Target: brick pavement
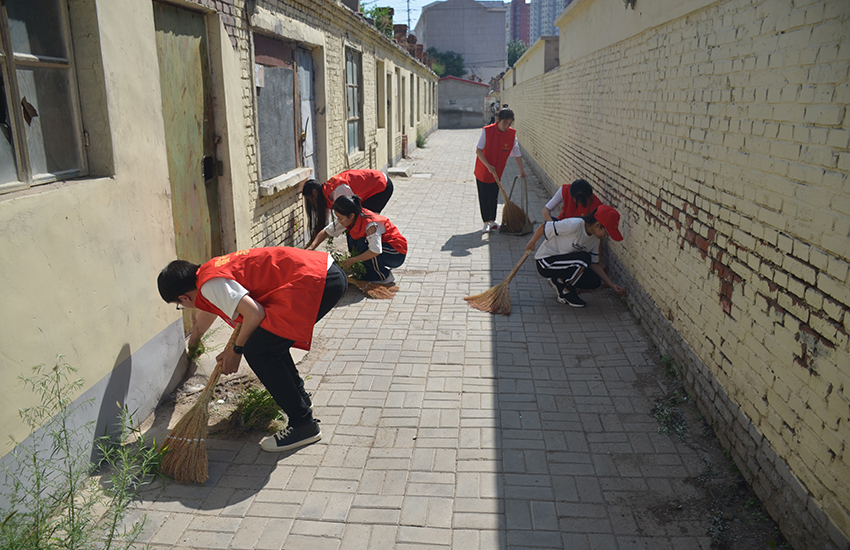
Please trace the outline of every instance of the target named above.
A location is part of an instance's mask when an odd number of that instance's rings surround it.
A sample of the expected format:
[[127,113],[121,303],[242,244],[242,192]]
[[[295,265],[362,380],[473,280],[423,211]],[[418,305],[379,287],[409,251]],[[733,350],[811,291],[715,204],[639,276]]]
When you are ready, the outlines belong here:
[[[478,130],[442,131],[433,134],[409,161],[415,176],[394,180],[396,191],[385,212],[410,241],[408,261],[396,272],[401,290],[392,301],[368,300],[354,288],[316,329],[316,345],[300,365],[322,424],[323,441],[288,455],[263,453],[255,442],[210,441],[210,479],[204,486],[158,485],[146,490],[131,517],[148,516],[140,541],[153,548],[290,550],[527,549],[708,549],[707,518],[689,517],[672,522],[661,512],[672,500],[693,497],[696,490],[685,478],[698,475],[705,467],[695,452],[674,438],[657,433],[658,426],[648,413],[661,390],[655,380],[655,367],[645,354],[650,342],[622,303],[609,290],[585,295],[589,306],[581,311],[556,303],[553,292],[528,260],[512,283],[513,315],[494,316],[469,308],[461,297],[481,292],[504,278],[521,255],[528,238],[482,233],[472,172]],[[548,194],[530,176],[530,216],[536,220]],[[510,160],[504,179],[509,185],[517,171]]]

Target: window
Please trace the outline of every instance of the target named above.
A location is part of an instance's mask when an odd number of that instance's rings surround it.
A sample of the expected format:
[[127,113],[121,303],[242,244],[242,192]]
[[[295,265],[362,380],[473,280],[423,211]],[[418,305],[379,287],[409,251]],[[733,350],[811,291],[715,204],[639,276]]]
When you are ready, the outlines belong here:
[[346,49],[346,94],[348,141],[348,147],[349,155],[362,150],[362,114],[361,61],[362,58],[360,53],[350,49]]
[[3,74],[0,83],[0,162],[0,192],[8,191],[81,175],[85,167],[79,105],[70,42],[70,31],[66,2],[59,0],[6,0],[0,4],[0,65]]
[[312,110],[314,101],[312,52],[294,43],[285,42],[260,35],[254,35],[255,85],[256,83],[258,137],[260,160],[260,175],[263,182],[273,182],[291,176],[300,180],[302,171],[292,172],[300,168],[315,168],[313,153],[314,145]]
[[386,91],[385,67],[384,62],[378,62],[376,65],[376,75],[377,97],[376,105],[377,115],[377,127],[381,129],[386,127],[386,111],[387,103],[386,99],[387,89]]

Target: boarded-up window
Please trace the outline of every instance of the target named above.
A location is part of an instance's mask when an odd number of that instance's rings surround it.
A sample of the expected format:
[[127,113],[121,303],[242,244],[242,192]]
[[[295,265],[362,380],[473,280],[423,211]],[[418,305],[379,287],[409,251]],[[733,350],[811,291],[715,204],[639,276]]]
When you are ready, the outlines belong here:
[[260,35],[254,35],[255,61],[255,81],[257,93],[257,114],[261,180],[266,181],[303,165],[301,158],[300,143],[299,98],[297,76],[298,48],[296,44],[283,42]]

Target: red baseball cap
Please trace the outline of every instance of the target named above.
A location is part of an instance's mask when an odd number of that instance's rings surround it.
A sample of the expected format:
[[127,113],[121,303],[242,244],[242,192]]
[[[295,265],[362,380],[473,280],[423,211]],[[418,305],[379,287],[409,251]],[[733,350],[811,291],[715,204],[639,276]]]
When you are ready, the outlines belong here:
[[606,205],[602,205],[597,208],[594,217],[604,227],[611,238],[616,241],[622,241],[623,237],[619,231],[618,226],[620,219],[620,214],[612,207]]

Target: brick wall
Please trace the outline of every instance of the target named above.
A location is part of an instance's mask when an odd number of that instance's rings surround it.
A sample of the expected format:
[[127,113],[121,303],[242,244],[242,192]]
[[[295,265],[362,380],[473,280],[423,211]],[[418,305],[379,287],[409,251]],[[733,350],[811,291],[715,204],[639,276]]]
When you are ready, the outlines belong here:
[[[245,0],[195,0],[200,5],[218,11],[243,68],[241,82],[245,123],[243,128],[231,128],[230,131],[244,131],[247,150],[248,169],[251,178],[249,194],[253,219],[250,238],[253,246],[304,246],[304,212],[301,199],[294,187],[267,197],[259,195],[259,159],[257,143],[253,62],[251,39],[253,30],[249,25],[251,14],[258,8],[277,14],[282,20],[296,21],[318,30],[324,35],[323,60],[325,72],[316,74],[316,87],[323,87],[325,102],[315,107],[324,114],[327,127],[326,142],[315,143],[318,154],[327,156],[327,173],[331,175],[347,169],[380,168],[387,162],[377,158],[376,67],[378,54],[402,69],[402,73],[409,79],[411,74],[419,75],[423,82],[437,82],[437,77],[430,70],[415,60],[337,0],[254,0],[246,4]],[[362,154],[348,155],[346,144],[345,71],[345,45],[362,51],[364,150]],[[437,126],[437,117],[423,113],[417,117],[425,133],[430,133]],[[394,139],[396,145],[390,157],[400,157],[401,141],[400,133]],[[410,141],[415,144],[415,134]]]
[[850,83],[850,4],[843,0],[807,1],[730,0],[717,3],[579,59],[561,61],[562,67],[504,91],[502,100],[514,108],[519,140],[544,179],[560,185],[584,176],[605,202],[621,210],[625,242],[611,244],[613,278],[628,285],[630,306],[654,336],[660,349],[683,367],[686,385],[742,472],[790,540],[798,548],[847,548],[850,531],[850,470],[845,446],[850,420],[850,154]]

